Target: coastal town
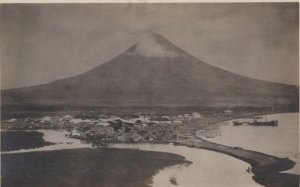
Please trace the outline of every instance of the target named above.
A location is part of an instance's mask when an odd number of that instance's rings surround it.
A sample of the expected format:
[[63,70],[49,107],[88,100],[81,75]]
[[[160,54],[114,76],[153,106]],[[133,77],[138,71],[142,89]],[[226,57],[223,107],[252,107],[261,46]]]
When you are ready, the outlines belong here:
[[59,117],[58,116],[30,117],[18,119],[14,118],[2,121],[1,130],[33,130],[44,129],[63,130],[67,132],[65,136],[72,138],[76,138],[90,142],[96,145],[106,145],[107,143],[120,142],[141,142],[164,143],[170,143],[175,142],[181,139],[185,139],[192,138],[196,135],[194,130],[198,130],[198,134],[208,137],[218,136],[219,131],[215,124],[219,119],[230,119],[234,117],[234,111],[227,109],[223,113],[209,114],[210,116],[201,115],[200,112],[194,112],[177,115],[163,115],[155,114],[155,112],[149,113],[145,113],[137,112],[132,114],[120,115],[96,114],[92,111],[87,114],[82,114],[79,116],[64,115]]
[[[37,130],[48,129],[64,131],[66,137],[79,139],[94,146],[107,146],[111,143],[176,143],[188,140],[207,138],[214,138],[222,135],[219,128],[220,122],[253,116],[260,114],[256,112],[249,112],[227,109],[216,111],[198,111],[179,113],[161,113],[153,111],[143,112],[117,113],[119,114],[99,112],[102,110],[94,110],[70,114],[66,112],[62,114],[36,117],[13,118],[2,120],[1,130]],[[232,124],[236,126],[237,120],[233,120]],[[244,123],[249,125],[250,123]]]
[[[263,175],[267,173],[275,173],[292,168],[296,163],[286,158],[281,158],[257,152],[244,149],[241,147],[232,147],[213,143],[202,138],[211,138],[222,135],[218,125],[222,121],[235,120],[244,117],[252,116],[258,113],[245,112],[239,113],[236,111],[227,109],[219,113],[215,112],[195,112],[173,115],[158,114],[154,112],[148,113],[144,113],[138,112],[130,114],[122,114],[116,115],[96,113],[92,111],[78,115],[45,116],[41,117],[13,118],[2,121],[1,130],[9,132],[16,131],[54,130],[64,132],[66,137],[70,139],[70,144],[72,144],[71,138],[79,139],[85,143],[89,143],[93,146],[102,147],[106,147],[116,143],[148,143],[161,144],[170,143],[180,146],[185,146],[198,149],[204,149],[231,155],[252,165],[246,171],[255,175],[254,180],[261,184],[270,184]],[[292,181],[297,185],[297,177],[293,177]],[[277,183],[282,183],[282,181],[277,181]]]
[[[198,149],[203,149],[223,153],[234,157],[249,163],[251,167],[246,170],[249,173],[254,175],[254,180],[258,183],[268,186],[271,182],[267,179],[269,175],[293,168],[296,163],[288,158],[281,158],[274,156],[245,149],[242,147],[232,147],[211,142],[206,138],[214,138],[221,135],[220,124],[225,121],[232,121],[232,125],[236,128],[235,122],[239,119],[252,117],[260,114],[257,112],[240,112],[236,110],[227,109],[219,112],[214,111],[190,112],[186,112],[182,114],[164,114],[153,112],[137,112],[128,114],[107,114],[93,111],[83,112],[73,115],[65,113],[62,115],[52,115],[40,117],[13,118],[1,121],[1,131],[6,132],[49,130],[61,131],[67,139],[70,138],[67,144],[72,144],[72,139],[78,139],[85,144],[91,144],[92,147],[109,147],[119,143],[124,144],[131,143],[171,144]],[[293,186],[297,186],[298,178],[294,174],[290,182]],[[282,186],[286,186],[286,182],[280,180],[275,182]]]

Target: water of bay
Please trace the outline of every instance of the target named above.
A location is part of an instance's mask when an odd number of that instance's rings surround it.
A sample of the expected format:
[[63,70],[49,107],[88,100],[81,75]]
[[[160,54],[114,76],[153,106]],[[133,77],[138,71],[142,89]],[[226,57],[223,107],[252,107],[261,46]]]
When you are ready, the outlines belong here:
[[116,144],[111,147],[118,148],[127,148],[161,152],[165,152],[177,154],[184,156],[187,160],[193,163],[189,165],[177,165],[166,168],[158,172],[153,178],[153,187],[170,187],[175,185],[185,187],[197,187],[201,186],[220,187],[220,186],[227,187],[252,187],[261,186],[252,180],[252,175],[245,170],[249,167],[249,164],[227,155],[210,151],[182,146],[177,146],[168,144]]
[[209,141],[225,145],[236,147],[242,147],[246,149],[252,150],[280,157],[287,157],[297,163],[295,167],[288,171],[284,171],[290,173],[299,174],[299,113],[281,113],[279,114],[274,114],[263,116],[262,117],[268,120],[278,120],[278,127],[262,126],[251,126],[247,125],[239,126],[233,126],[231,122],[232,121],[224,122],[220,125],[220,131],[219,136],[212,138],[201,137]]

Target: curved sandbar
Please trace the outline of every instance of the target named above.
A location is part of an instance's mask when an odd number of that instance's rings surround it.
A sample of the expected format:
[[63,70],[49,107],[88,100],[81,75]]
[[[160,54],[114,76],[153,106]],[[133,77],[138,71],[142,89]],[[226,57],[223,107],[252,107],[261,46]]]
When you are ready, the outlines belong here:
[[252,166],[251,171],[254,175],[253,174],[253,179],[258,183],[265,186],[270,187],[276,186],[277,187],[299,187],[299,175],[283,173],[278,173],[293,168],[296,163],[288,158],[281,158],[254,151],[249,150],[245,150],[241,148],[235,148],[214,143],[209,142],[200,138],[196,139],[192,139],[180,140],[175,142],[176,145],[182,145],[190,147],[204,149],[214,151],[232,156],[248,163]]

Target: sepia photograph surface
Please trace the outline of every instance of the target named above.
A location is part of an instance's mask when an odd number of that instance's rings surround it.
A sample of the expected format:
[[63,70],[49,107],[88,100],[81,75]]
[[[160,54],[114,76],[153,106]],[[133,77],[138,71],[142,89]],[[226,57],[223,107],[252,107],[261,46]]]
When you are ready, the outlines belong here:
[[200,3],[4,3],[0,4],[1,74],[1,187],[238,187],[299,187],[299,2]]

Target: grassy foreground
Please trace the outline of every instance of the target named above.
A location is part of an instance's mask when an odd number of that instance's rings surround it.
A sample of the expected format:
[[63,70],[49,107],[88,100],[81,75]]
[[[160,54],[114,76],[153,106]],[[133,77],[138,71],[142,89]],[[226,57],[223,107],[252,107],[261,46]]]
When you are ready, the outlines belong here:
[[159,170],[165,167],[177,164],[190,164],[181,156],[169,153],[151,152],[127,149],[100,148],[96,149],[82,149],[64,150],[24,153],[18,154],[8,154],[2,155],[2,181],[2,187],[30,187],[34,186],[51,187],[80,187],[84,186],[93,187],[99,186],[104,187],[145,187],[151,185],[151,177]]

